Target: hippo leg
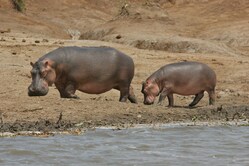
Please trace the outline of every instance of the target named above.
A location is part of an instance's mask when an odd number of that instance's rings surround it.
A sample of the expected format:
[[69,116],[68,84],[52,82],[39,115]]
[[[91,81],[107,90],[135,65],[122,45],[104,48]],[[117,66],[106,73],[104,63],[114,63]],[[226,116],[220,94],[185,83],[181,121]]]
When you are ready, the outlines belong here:
[[160,94],[159,99],[157,104],[160,105],[161,105],[163,100],[165,99],[168,94],[168,91],[164,88]]
[[120,96],[119,101],[122,102],[126,102],[128,98],[130,102],[133,103],[137,103],[137,101],[135,95],[133,91],[133,88],[129,85],[123,85],[115,88],[113,88],[119,90],[120,92]]
[[124,87],[115,88],[120,91],[120,96],[119,101],[122,102],[126,102],[128,98],[129,94],[129,87],[126,86]]
[[193,101],[191,101],[193,102],[189,104],[189,107],[193,107],[194,106],[202,99],[204,95],[204,91],[201,92],[195,95],[195,97]]
[[166,98],[167,94],[168,93],[161,93],[159,97],[158,103],[156,104],[161,105],[163,100]]
[[131,85],[129,89],[129,94],[128,98],[131,103],[137,103],[137,100],[134,93],[133,88]]
[[167,90],[163,90],[160,94],[158,102],[158,103],[160,106],[162,102],[166,97],[167,96],[169,104],[168,107],[172,107],[174,102],[173,95],[173,94],[168,92]]
[[171,93],[167,95],[168,101],[169,102],[168,107],[173,107],[174,103],[173,93]]
[[75,96],[76,89],[74,85],[72,84],[68,84],[64,86],[62,85],[57,85],[55,84],[60,93],[60,97],[63,98],[72,98],[79,99],[79,98],[76,94]]
[[214,105],[215,103],[215,91],[213,90],[209,90],[211,91],[207,91],[209,95],[209,105]]

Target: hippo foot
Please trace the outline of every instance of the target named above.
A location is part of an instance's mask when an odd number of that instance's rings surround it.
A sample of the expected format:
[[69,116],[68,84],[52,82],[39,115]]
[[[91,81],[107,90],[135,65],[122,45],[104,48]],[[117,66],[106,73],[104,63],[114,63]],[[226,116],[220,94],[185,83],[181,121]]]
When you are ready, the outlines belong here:
[[187,109],[188,108],[191,109],[196,108],[192,105],[188,105]]
[[188,107],[190,107],[190,108],[195,106],[191,104],[189,104]]
[[70,98],[76,99],[80,99],[80,97],[79,97],[76,95]]
[[138,103],[135,97],[128,97],[129,101],[134,104],[137,104]]
[[193,103],[191,103],[187,106],[191,107],[194,107],[197,103],[191,102]]
[[76,95],[69,95],[67,96],[61,96],[61,98],[66,98],[77,99],[81,99]]

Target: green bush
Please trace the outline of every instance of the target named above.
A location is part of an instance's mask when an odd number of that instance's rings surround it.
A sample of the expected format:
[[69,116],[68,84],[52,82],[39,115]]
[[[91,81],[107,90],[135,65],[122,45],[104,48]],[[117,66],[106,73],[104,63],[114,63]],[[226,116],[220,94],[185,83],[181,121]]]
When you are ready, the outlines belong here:
[[25,4],[24,0],[12,0],[13,3],[17,11],[18,10],[20,12],[24,12],[25,10]]

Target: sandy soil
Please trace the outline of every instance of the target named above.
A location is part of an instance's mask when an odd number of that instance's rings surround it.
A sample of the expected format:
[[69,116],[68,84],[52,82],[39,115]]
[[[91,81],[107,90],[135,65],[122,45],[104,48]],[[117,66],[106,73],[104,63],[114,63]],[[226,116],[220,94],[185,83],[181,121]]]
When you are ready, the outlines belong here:
[[[165,0],[137,1],[116,1],[106,0],[99,2],[80,0],[47,1],[37,2],[30,0],[26,0],[26,10],[24,14],[15,11],[12,4],[6,0],[0,0],[0,74],[2,79],[0,89],[0,132],[37,131],[62,131],[72,128],[88,128],[100,126],[114,126],[118,128],[127,127],[137,124],[151,124],[175,122],[210,122],[219,121],[225,123],[231,121],[242,121],[248,123],[249,115],[249,12],[249,2],[245,0],[238,1],[232,0],[228,2],[224,0],[192,0],[184,1],[180,0],[170,1]],[[31,81],[30,72],[31,68],[30,61],[34,62],[45,53],[62,46],[104,46],[102,45],[114,47],[131,56],[135,64],[135,74],[132,84],[139,102],[138,104],[124,103],[118,102],[119,92],[114,90],[100,95],[90,95],[78,92],[79,100],[61,99],[57,90],[54,86],[50,88],[48,95],[43,97],[28,97],[27,88]],[[167,108],[167,100],[162,106],[154,105],[147,106],[142,104],[141,83],[154,71],[166,64],[181,61],[199,61],[207,64],[215,70],[218,78],[216,92],[217,101],[215,106],[208,106],[207,92],[196,108],[191,109],[186,106],[193,100],[193,96],[184,96],[174,95],[176,107]],[[61,7],[57,8],[60,3]]]

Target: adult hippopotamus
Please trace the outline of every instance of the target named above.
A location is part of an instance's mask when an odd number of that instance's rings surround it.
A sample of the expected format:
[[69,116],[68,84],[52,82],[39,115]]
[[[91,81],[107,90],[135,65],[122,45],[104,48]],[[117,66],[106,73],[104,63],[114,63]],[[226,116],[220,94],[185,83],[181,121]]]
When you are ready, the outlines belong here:
[[39,58],[37,62],[31,64],[32,68],[31,72],[32,78],[32,82],[28,89],[28,96],[43,96],[47,94],[50,86],[54,83],[62,98],[78,98],[75,94],[76,90],[91,94],[98,94],[106,92],[112,89],[116,89],[120,91],[120,96],[119,101],[123,102],[127,101],[127,97],[132,103],[138,103],[130,85],[134,75],[134,64],[132,58],[113,48],[109,47],[61,47]]
[[178,63],[174,63],[166,65],[162,67],[147,78],[147,80],[143,83],[141,92],[144,94],[144,104],[153,104],[156,96],[160,95],[158,103],[160,104],[165,98],[167,96],[169,103],[170,108],[174,103],[173,94],[186,95],[195,95],[194,100],[188,105],[191,107],[195,106],[202,98],[204,95],[204,91],[207,91],[209,95],[209,104],[212,105],[215,103],[215,96],[216,76],[215,72],[211,68],[205,64],[197,62],[180,62]]

